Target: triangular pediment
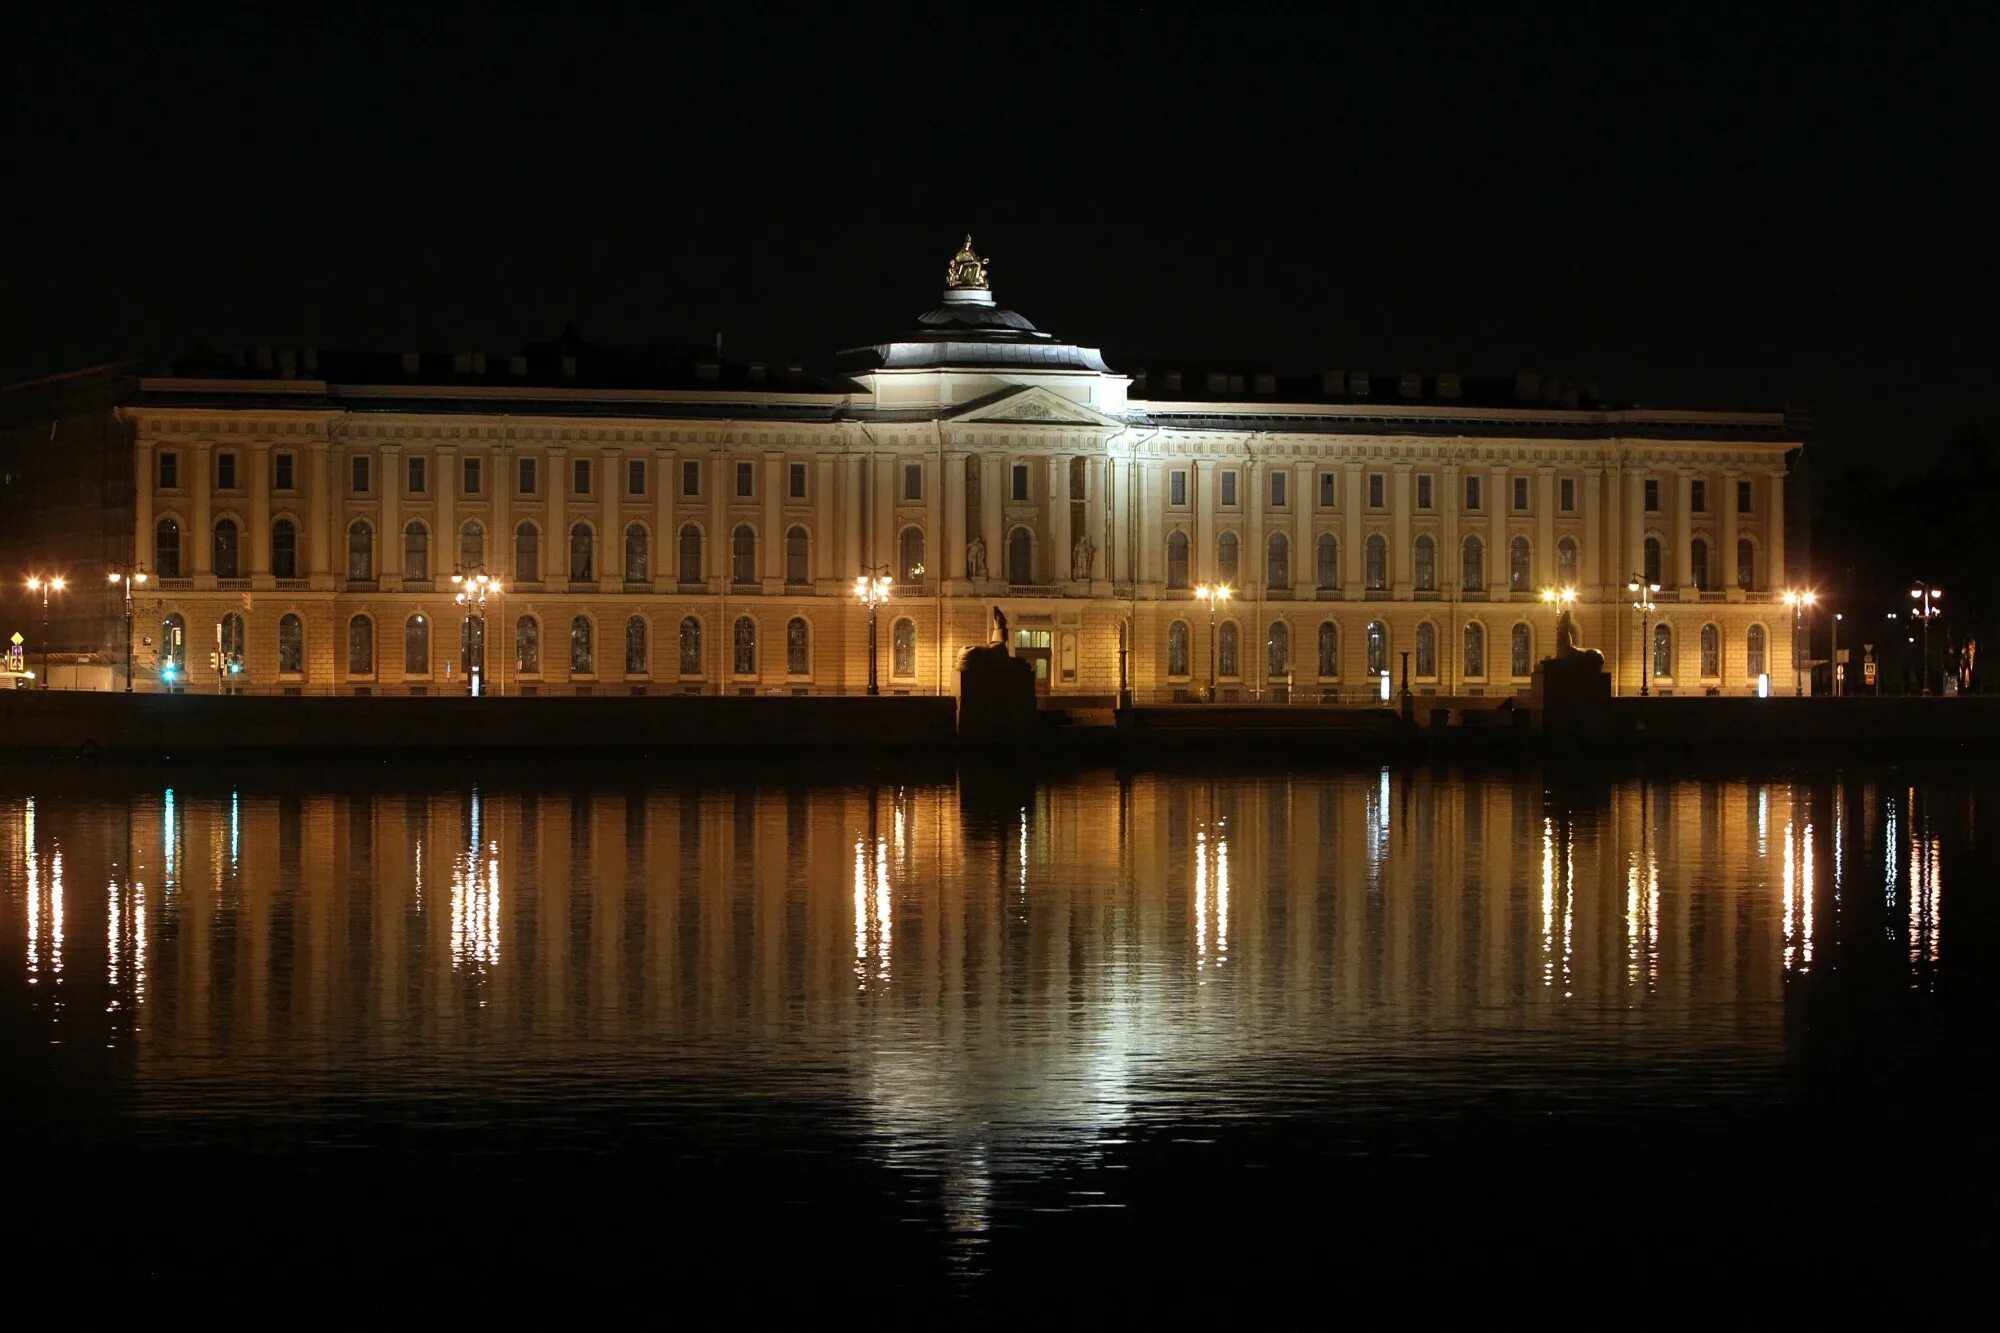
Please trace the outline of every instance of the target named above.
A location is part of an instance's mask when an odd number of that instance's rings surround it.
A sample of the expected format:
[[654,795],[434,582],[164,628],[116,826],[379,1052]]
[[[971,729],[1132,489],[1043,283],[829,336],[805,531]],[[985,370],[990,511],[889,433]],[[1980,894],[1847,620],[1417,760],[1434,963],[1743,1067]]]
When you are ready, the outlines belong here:
[[944,415],[942,419],[955,422],[1036,425],[1061,425],[1124,428],[1125,422],[1038,386],[1011,387],[962,405]]

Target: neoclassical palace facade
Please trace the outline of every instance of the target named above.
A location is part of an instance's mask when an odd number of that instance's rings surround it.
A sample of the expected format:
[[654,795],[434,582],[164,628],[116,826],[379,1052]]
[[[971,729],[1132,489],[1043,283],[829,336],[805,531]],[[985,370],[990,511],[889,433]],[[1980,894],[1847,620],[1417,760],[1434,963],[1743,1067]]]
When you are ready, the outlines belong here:
[[[485,689],[510,694],[861,692],[868,685],[870,617],[853,590],[857,575],[886,572],[894,582],[876,617],[883,692],[953,692],[959,653],[992,638],[1000,621],[1052,693],[1108,697],[1125,676],[1137,697],[1304,701],[1379,697],[1381,672],[1423,695],[1518,693],[1553,642],[1547,588],[1573,588],[1581,641],[1604,652],[1621,690],[1743,693],[1766,674],[1789,689],[1791,628],[1784,587],[1786,456],[1802,444],[1781,413],[1615,409],[1565,384],[1329,371],[1302,381],[1252,373],[1114,372],[1095,349],[1062,342],[996,302],[970,240],[950,262],[944,296],[905,336],[847,353],[842,377],[809,379],[796,369],[689,360],[672,374],[575,342],[512,357],[258,353],[238,367],[146,378],[119,412],[133,443],[133,553],[148,572],[133,627],[138,688],[397,695],[462,691],[475,664]],[[1644,633],[1626,585],[1635,575],[1660,586]],[[487,575],[484,606],[454,599]]]

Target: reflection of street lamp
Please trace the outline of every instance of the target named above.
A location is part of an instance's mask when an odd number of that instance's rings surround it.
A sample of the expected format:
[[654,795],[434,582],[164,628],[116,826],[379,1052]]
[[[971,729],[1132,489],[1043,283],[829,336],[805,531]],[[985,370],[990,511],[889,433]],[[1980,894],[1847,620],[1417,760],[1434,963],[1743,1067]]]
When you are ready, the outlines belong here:
[[1811,590],[1786,589],[1781,600],[1792,610],[1792,651],[1795,681],[1795,696],[1803,696],[1803,689],[1799,649],[1801,622],[1806,609],[1816,604],[1816,594]]
[[41,597],[41,623],[42,689],[49,689],[48,634],[48,622],[50,594],[66,591],[66,579],[59,575],[48,578],[32,575],[26,583],[31,593],[39,592]]
[[1647,580],[1635,573],[1628,581],[1628,591],[1633,597],[1632,606],[1639,616],[1641,633],[1640,672],[1642,697],[1649,695],[1649,687],[1651,667],[1648,617],[1656,608],[1656,597],[1661,585]]
[[1922,695],[1930,695],[1928,668],[1928,632],[1930,620],[1941,613],[1941,608],[1936,605],[1942,598],[1943,590],[1919,580],[1911,589],[1910,596],[1918,605],[1913,608],[1912,615],[1922,620],[1922,648],[1920,670]]
[[133,593],[134,586],[143,586],[149,579],[142,567],[127,566],[108,572],[107,581],[113,585],[123,585],[126,653],[126,672],[124,692],[133,693],[133,653],[132,649]]
[[470,649],[466,666],[469,694],[474,697],[482,696],[484,677],[484,652],[487,629],[485,606],[488,595],[498,597],[502,591],[501,583],[487,574],[481,565],[471,573],[458,568],[451,576],[451,581],[458,589],[454,598],[455,602],[466,609],[466,624],[476,619],[478,627],[476,638],[468,645]]
[[877,608],[888,600],[893,580],[886,572],[879,573],[872,570],[856,578],[854,585],[856,597],[868,610],[868,680],[867,693],[872,696],[879,694],[878,671]]
[[1206,603],[1210,614],[1208,644],[1209,648],[1208,695],[1209,701],[1213,702],[1216,696],[1216,612],[1218,603],[1226,603],[1233,593],[1229,584],[1211,585],[1203,582],[1193,590],[1194,596]]

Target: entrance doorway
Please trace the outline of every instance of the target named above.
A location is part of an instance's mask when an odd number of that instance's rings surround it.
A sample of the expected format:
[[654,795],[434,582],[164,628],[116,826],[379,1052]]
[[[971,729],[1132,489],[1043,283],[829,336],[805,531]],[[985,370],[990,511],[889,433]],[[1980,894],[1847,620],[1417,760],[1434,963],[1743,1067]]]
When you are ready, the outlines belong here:
[[1051,683],[1053,639],[1052,631],[1043,629],[1018,629],[1013,632],[1012,655],[1031,663],[1035,673],[1035,686],[1037,694],[1048,694]]

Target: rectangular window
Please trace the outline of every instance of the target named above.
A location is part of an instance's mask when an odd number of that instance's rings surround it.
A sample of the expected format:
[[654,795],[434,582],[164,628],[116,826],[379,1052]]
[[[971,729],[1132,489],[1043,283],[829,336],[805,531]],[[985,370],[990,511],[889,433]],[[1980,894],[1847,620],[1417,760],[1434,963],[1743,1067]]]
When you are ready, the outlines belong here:
[[1433,508],[1433,478],[1429,475],[1419,475],[1416,479],[1416,507],[1420,510],[1429,510]]
[[735,468],[735,493],[738,498],[751,498],[754,494],[754,464],[747,462],[738,462]]
[[536,493],[537,479],[536,460],[532,458],[520,458],[518,462],[518,493],[522,495],[532,495]]
[[216,485],[219,490],[235,490],[237,485],[236,470],[236,456],[234,452],[224,451],[218,453],[216,459]]
[[1576,479],[1566,477],[1559,480],[1559,505],[1561,512],[1568,513],[1576,512]]
[[699,461],[684,461],[682,465],[682,495],[688,497],[694,497],[700,494],[701,467]]
[[1511,479],[1512,483],[1512,507],[1517,512],[1526,512],[1529,507],[1529,484],[1527,478],[1518,476]]
[[1333,508],[1336,502],[1336,474],[1332,472],[1322,472],[1318,475],[1319,503],[1322,508]]
[[1697,479],[1690,482],[1690,511],[1694,513],[1707,513],[1705,481]]
[[791,463],[788,469],[788,492],[790,498],[804,500],[807,496],[807,466],[802,463]]
[[1386,480],[1383,474],[1375,473],[1368,475],[1368,504],[1370,508],[1379,509],[1384,507]]
[[1270,503],[1272,507],[1283,508],[1286,504],[1288,474],[1282,471],[1273,471],[1270,476]]
[[1475,475],[1465,477],[1465,507],[1467,511],[1476,512],[1481,509],[1481,478]]
[[1176,506],[1184,506],[1187,502],[1187,474],[1185,470],[1174,470],[1169,473],[1169,504]]
[[281,451],[273,455],[273,488],[280,491],[292,491],[295,486],[295,455],[288,451]]
[[481,460],[477,458],[467,458],[462,461],[462,490],[465,495],[476,495],[480,493],[482,478]]
[[589,495],[591,490],[591,461],[587,459],[575,459],[573,463],[573,493],[577,495]]
[[1030,500],[1030,478],[1029,469],[1026,464],[1014,464],[1011,470],[1011,496],[1014,501],[1024,502]]
[[367,494],[370,489],[370,458],[365,455],[358,455],[351,458],[351,488],[354,494]]
[[406,460],[407,468],[408,492],[413,495],[425,493],[427,480],[426,471],[426,459],[422,457],[411,457]]
[[903,471],[903,501],[918,501],[923,498],[922,479],[922,464],[905,464]]
[[640,459],[633,459],[627,461],[627,494],[637,496],[646,494],[646,463]]
[[1237,502],[1237,473],[1233,470],[1225,470],[1220,473],[1220,503],[1224,506],[1234,506]]
[[1657,513],[1660,509],[1660,482],[1656,479],[1646,479],[1643,484],[1643,502],[1645,511],[1649,513]]
[[176,489],[178,485],[178,452],[164,449],[158,456],[158,484],[161,489]]
[[1752,484],[1748,481],[1737,481],[1737,509],[1739,513],[1748,514],[1753,512],[1752,497]]

